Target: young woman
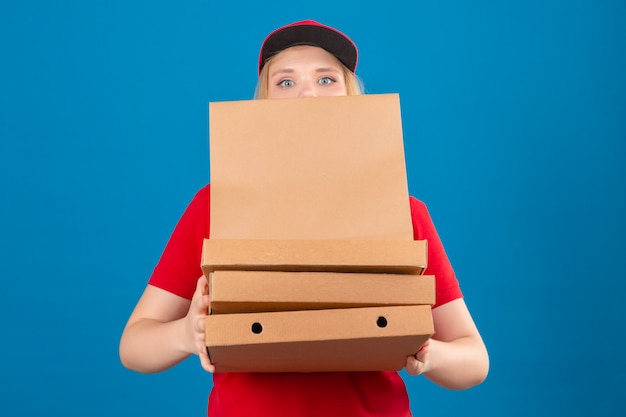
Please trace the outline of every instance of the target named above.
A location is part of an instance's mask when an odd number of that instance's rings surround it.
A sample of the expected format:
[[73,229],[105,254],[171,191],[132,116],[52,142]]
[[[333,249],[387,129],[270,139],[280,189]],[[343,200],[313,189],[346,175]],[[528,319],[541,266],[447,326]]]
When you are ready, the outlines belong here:
[[[170,368],[193,354],[198,355],[203,369],[214,372],[205,349],[204,319],[207,313],[209,299],[203,292],[207,283],[200,268],[202,240],[210,236],[209,205],[209,185],[196,194],[176,226],[153,273],[124,330],[120,345],[121,362],[128,368],[145,373],[159,372]],[[397,372],[336,372],[332,373],[217,373],[213,375],[214,385],[209,399],[208,416],[410,416],[409,399],[404,383]],[[436,302],[432,310],[436,335],[419,351],[406,359],[405,369],[411,375],[423,375],[441,386],[452,389],[465,389],[481,383],[488,373],[489,361],[485,346],[462,297],[458,282],[425,205],[411,196],[410,205],[415,239],[428,239],[428,268],[425,272],[436,276]],[[352,95],[362,93],[356,76],[357,48],[349,38],[337,30],[313,21],[302,21],[277,29],[267,37],[261,49],[256,97],[262,99]]]

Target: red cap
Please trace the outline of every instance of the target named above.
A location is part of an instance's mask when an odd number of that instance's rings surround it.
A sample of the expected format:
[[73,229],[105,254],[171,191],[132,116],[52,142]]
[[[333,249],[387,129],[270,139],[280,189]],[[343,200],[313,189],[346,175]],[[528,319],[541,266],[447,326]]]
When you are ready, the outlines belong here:
[[275,30],[267,36],[261,48],[258,67],[259,73],[268,59],[285,49],[292,46],[303,45],[319,46],[332,54],[349,69],[354,72],[357,66],[358,54],[357,48],[353,41],[344,34],[335,29],[312,20],[305,20],[281,27]]

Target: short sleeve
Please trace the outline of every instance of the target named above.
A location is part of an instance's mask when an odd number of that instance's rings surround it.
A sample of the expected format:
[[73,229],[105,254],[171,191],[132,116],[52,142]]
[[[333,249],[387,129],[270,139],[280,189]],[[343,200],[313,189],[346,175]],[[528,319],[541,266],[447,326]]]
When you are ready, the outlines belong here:
[[462,298],[462,293],[457,279],[451,264],[446,254],[443,246],[430,215],[425,204],[413,197],[410,197],[410,204],[413,228],[414,240],[427,240],[428,256],[428,265],[425,274],[434,275],[436,284],[436,302],[433,308],[437,307],[458,298]]
[[208,185],[198,191],[179,220],[172,233],[158,263],[154,269],[148,283],[159,288],[188,299],[192,298],[198,278],[202,276],[201,257],[203,240],[209,237],[209,199],[210,191]]

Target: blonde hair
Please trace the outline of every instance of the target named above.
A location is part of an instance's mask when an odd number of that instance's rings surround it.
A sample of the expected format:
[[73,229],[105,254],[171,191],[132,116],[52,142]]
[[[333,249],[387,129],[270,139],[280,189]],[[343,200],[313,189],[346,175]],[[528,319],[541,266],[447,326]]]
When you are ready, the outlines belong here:
[[[257,99],[268,99],[269,73],[269,68],[273,58],[269,58],[265,63],[260,73],[255,91],[254,98]],[[359,95],[364,94],[364,90],[362,82],[358,76],[342,64],[342,69],[346,85],[347,95]]]

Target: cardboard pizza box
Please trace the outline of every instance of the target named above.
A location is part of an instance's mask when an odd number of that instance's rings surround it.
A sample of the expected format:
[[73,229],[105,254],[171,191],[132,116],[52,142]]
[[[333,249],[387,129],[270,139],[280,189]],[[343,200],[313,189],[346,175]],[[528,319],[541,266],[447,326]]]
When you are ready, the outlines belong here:
[[221,314],[297,310],[327,309],[384,306],[417,305],[433,305],[435,301],[435,283],[434,276],[426,275],[317,272],[236,271],[214,271],[209,276],[210,314]]
[[344,240],[257,240],[235,239],[205,239],[203,243],[202,268],[206,276],[215,270],[253,270],[298,271],[311,271],[422,274],[427,266],[427,240],[366,240],[362,239]]
[[312,310],[210,315],[206,318],[206,346],[211,361],[216,367],[216,372],[314,372],[399,370],[403,368],[407,356],[415,354],[434,332],[430,305],[415,306],[371,307],[322,310]]
[[[205,274],[227,270],[257,270],[299,272],[422,274],[426,267],[426,242],[414,242],[405,165],[399,96],[394,94],[209,103],[209,116],[211,193],[210,198],[211,239],[204,242],[202,267]],[[207,348],[219,372],[371,370],[401,369],[407,355],[415,353],[432,332],[432,314],[428,305],[350,308],[208,315],[206,322]]]

